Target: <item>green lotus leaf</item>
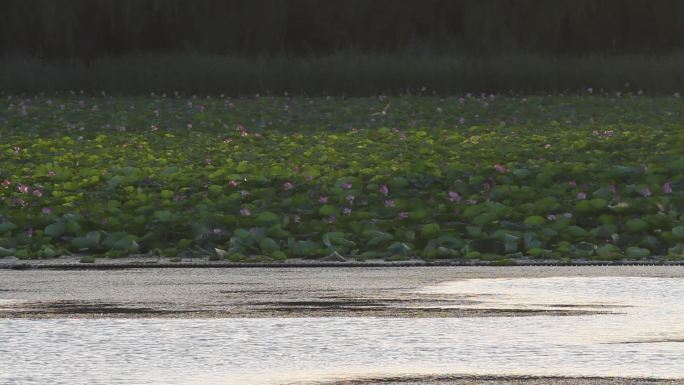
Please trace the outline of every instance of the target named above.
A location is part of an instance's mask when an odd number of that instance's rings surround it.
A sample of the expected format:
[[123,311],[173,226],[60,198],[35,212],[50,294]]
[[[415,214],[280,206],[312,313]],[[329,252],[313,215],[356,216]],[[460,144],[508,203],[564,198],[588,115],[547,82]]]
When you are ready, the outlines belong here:
[[278,243],[274,240],[270,238],[266,237],[265,237],[260,240],[259,245],[261,250],[265,253],[270,253],[281,250],[280,249],[280,247]]
[[505,252],[505,248],[504,244],[500,241],[495,239],[481,239],[479,240],[473,240],[468,243],[468,249],[474,251],[481,253],[498,254],[502,254]]
[[606,208],[608,204],[608,203],[605,199],[599,198],[594,198],[589,201],[593,210],[600,210]]
[[684,244],[678,243],[668,249],[668,256],[684,256]]
[[12,231],[16,229],[17,227],[14,223],[8,222],[2,222],[4,223],[0,223],[0,234],[6,233]]
[[394,235],[384,232],[375,230],[364,232],[363,236],[370,239],[366,243],[366,247],[375,247],[380,245],[385,244],[394,240]]
[[613,258],[620,257],[622,253],[621,252],[620,248],[612,244],[604,244],[599,246],[596,250],[596,254],[600,257],[607,258]]
[[537,216],[530,216],[525,219],[524,222],[527,225],[532,225],[539,226],[543,225],[546,221],[544,217],[536,215]]
[[651,254],[650,250],[643,248],[632,246],[633,247],[628,247],[626,250],[626,256],[631,259],[640,259],[649,257]]
[[171,222],[175,220],[175,217],[173,213],[169,210],[158,210],[154,212],[153,217],[158,221],[162,223],[167,223]]
[[433,240],[438,246],[456,250],[460,249],[466,244],[462,240],[455,237],[451,235],[443,235]]
[[49,225],[44,229],[44,234],[51,237],[58,237],[66,233],[67,231],[67,227],[65,223],[60,221]]
[[590,234],[586,230],[578,226],[569,226],[564,230],[564,234],[565,234],[572,239],[578,239],[583,238],[588,236]]
[[431,224],[426,224],[421,227],[421,236],[425,238],[432,238],[436,237],[439,233],[441,228],[439,224],[435,223],[429,223]]
[[625,222],[625,228],[628,230],[632,232],[640,232],[645,230],[649,228],[649,224],[645,221],[639,218],[634,218]]
[[345,234],[342,232],[329,232],[322,235],[323,244],[329,247],[333,245],[348,247],[352,247],[355,246],[355,243],[345,238]]
[[674,238],[681,241],[684,241],[684,226],[677,226],[673,228],[672,228],[671,232]]
[[318,213],[322,216],[331,216],[339,214],[339,209],[333,206],[329,205],[324,205],[319,208]]
[[586,242],[580,242],[572,246],[571,250],[571,254],[575,257],[580,258],[588,258],[594,255],[597,248],[594,244]]
[[540,239],[539,238],[538,234],[537,234],[533,232],[526,232],[523,236],[523,243],[525,247],[525,249],[529,251],[529,250],[534,249],[536,248],[541,249],[545,246],[545,243]]
[[112,246],[112,250],[119,252],[123,254],[128,254],[135,253],[139,251],[140,247],[134,237],[125,237],[115,242]]
[[386,251],[393,255],[405,256],[409,256],[411,254],[412,250],[410,246],[409,246],[405,243],[400,242],[396,242],[387,247]]
[[497,214],[493,212],[487,212],[479,215],[472,219],[472,223],[478,225],[485,225],[495,221],[497,218]]
[[266,211],[258,214],[255,221],[258,225],[263,226],[271,226],[276,224],[280,222],[280,217],[276,214],[272,212]]
[[294,256],[301,257],[308,257],[316,255],[321,245],[315,242],[311,241],[297,241],[292,248],[292,252]]

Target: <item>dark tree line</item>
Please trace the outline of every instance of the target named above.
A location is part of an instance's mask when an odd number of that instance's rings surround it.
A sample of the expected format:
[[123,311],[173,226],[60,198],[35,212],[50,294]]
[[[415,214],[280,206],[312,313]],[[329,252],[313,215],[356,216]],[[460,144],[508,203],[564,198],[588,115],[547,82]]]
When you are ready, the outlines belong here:
[[407,50],[427,50],[484,54],[498,52],[516,53],[527,52],[550,54],[625,53],[663,53],[684,49],[684,1],[678,0],[338,0],[0,0],[0,55],[27,55],[45,58],[78,58],[89,59],[133,53],[174,52],[259,55],[264,54],[325,54],[339,50],[391,52]]

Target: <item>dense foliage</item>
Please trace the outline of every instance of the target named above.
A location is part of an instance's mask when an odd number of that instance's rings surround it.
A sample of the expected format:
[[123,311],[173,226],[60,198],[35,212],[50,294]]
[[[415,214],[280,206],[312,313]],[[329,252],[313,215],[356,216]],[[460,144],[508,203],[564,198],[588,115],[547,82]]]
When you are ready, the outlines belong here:
[[279,260],[292,257],[319,258],[333,253],[360,258],[492,258],[507,257],[637,259],[656,254],[677,258],[684,253],[684,102],[677,95],[659,98],[627,94],[595,96],[506,97],[490,95],[442,99],[430,97],[320,98],[260,97],[247,99],[201,98],[162,95],[134,98],[88,97],[76,95],[68,97],[3,98],[0,104],[0,255],[27,258],[46,258],[72,253],[115,256],[139,253],[174,255],[210,255],[238,260],[258,254]]
[[437,49],[467,53],[556,53],[575,54],[598,53],[650,53],[667,52],[684,49],[684,2],[677,0],[359,0],[333,1],[305,0],[75,0],[64,1],[43,0],[3,0],[0,4],[0,55],[18,54],[49,58],[74,58],[93,59],[111,55],[168,52],[189,52],[211,54],[270,54],[287,52],[301,54],[325,54],[339,50],[383,51]]

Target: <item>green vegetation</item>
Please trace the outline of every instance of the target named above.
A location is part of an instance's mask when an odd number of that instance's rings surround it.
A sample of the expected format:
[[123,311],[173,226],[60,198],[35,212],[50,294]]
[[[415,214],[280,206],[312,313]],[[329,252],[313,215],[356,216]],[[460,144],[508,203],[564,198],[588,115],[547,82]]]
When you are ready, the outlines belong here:
[[648,97],[625,92],[621,95],[525,97],[520,96],[450,97],[303,98],[265,97],[246,99],[176,97],[172,95],[125,98],[73,96],[65,97],[3,98],[0,107],[0,257],[49,258],[72,253],[114,256],[145,254],[177,257],[201,255],[235,261],[338,256],[364,258],[478,258],[510,264],[523,255],[536,258],[637,259],[656,254],[678,260],[684,253],[684,101],[676,96]]

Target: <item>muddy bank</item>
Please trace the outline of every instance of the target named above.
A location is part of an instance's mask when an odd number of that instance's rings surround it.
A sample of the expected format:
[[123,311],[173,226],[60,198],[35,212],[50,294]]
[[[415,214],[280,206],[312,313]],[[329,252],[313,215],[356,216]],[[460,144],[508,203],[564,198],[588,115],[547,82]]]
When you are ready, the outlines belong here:
[[327,383],[324,385],[679,385],[684,384],[684,380],[645,379],[623,378],[579,377],[580,378],[562,377],[511,376],[446,376],[442,377],[436,376],[428,377],[408,377],[384,378],[339,381]]

